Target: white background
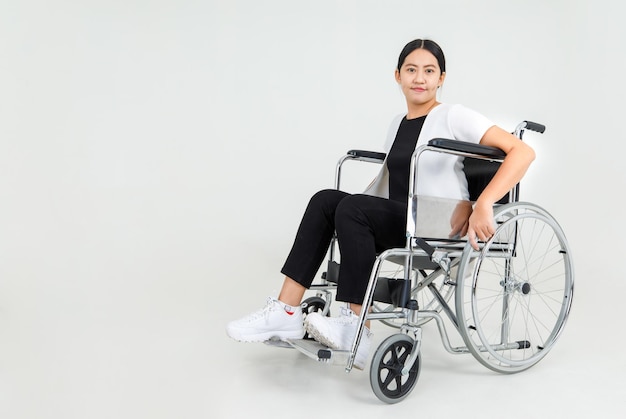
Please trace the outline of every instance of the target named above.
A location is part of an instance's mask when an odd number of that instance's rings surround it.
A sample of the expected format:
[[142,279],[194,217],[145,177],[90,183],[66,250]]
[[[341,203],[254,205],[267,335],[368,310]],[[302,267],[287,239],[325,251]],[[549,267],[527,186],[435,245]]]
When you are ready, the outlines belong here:
[[[486,417],[609,417],[625,410],[623,379],[626,369],[623,353],[624,233],[621,200],[626,181],[622,153],[626,62],[622,45],[626,35],[616,0],[408,1],[99,0],[89,1],[0,0],[0,418],[214,418],[312,414],[329,417],[350,412],[361,415],[409,412]],[[405,43],[420,36],[437,40],[447,56],[447,77],[440,100],[475,108],[509,131],[526,118],[548,126],[544,135],[527,132],[525,139],[538,154],[522,185],[522,198],[547,208],[562,225],[572,246],[576,271],[575,297],[570,321],[554,353],[532,370],[513,376],[493,376],[471,358],[447,355],[434,332],[424,347],[423,374],[412,396],[397,406],[382,406],[370,391],[367,374],[318,365],[290,351],[229,341],[224,332],[225,323],[263,305],[265,297],[278,291],[282,280],[279,272],[309,196],[318,189],[332,186],[336,160],[350,148],[381,150],[389,121],[406,106],[393,77],[398,55]]]

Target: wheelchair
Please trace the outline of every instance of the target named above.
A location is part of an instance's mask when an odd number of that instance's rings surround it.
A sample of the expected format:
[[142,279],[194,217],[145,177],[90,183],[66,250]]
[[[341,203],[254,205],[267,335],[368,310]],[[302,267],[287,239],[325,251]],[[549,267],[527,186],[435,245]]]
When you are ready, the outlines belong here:
[[[425,153],[447,153],[463,160],[471,201],[475,200],[506,156],[500,149],[447,139],[433,139],[415,150],[412,156],[408,197],[406,247],[385,250],[378,255],[372,270],[363,304],[371,310],[362,310],[356,335],[349,351],[331,350],[306,336],[287,341],[287,345],[320,362],[344,363],[349,373],[367,320],[377,320],[398,330],[383,341],[372,355],[369,374],[372,391],[384,403],[397,403],[406,398],[414,388],[420,374],[422,327],[434,319],[444,347],[451,354],[470,354],[484,366],[499,373],[517,373],[532,367],[547,355],[564,329],[572,304],[574,275],[571,251],[563,231],[555,219],[544,209],[533,203],[519,201],[519,183],[494,206],[495,234],[486,242],[479,242],[480,250],[473,250],[466,237],[450,237],[450,218],[459,205],[466,205],[472,202],[416,195],[418,158]],[[316,295],[305,299],[302,304],[303,315],[316,311],[328,315],[339,270],[335,237],[329,249],[328,269],[321,276],[322,281],[311,286]],[[381,164],[386,154],[352,149],[336,163],[335,188],[340,189],[342,167],[347,160]],[[513,133],[521,140],[525,130],[544,133],[545,125],[523,120]],[[444,314],[461,336],[465,346],[452,347],[444,321]]]

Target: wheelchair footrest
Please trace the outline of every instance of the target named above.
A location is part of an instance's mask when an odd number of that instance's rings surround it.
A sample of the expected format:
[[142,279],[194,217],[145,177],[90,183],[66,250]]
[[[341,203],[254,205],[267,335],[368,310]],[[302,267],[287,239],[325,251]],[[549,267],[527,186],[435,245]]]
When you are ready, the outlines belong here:
[[291,339],[286,341],[291,346],[307,356],[317,361],[322,362],[336,364],[342,363],[346,365],[351,351],[334,350],[316,341],[308,339]]
[[263,343],[269,346],[285,348],[290,348],[291,350],[292,346],[288,342],[284,341],[279,338],[274,338],[274,337],[267,340],[263,342]]

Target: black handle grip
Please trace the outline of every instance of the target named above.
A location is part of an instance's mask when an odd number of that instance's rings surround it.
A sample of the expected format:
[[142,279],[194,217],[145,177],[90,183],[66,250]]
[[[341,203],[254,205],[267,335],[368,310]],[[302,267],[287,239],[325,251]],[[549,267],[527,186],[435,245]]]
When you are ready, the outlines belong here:
[[348,155],[359,158],[363,158],[383,161],[385,159],[386,155],[385,153],[379,152],[370,151],[362,150],[349,150],[347,153]]
[[526,123],[526,129],[540,133],[544,133],[546,128],[545,125],[544,125],[530,121],[525,121]]

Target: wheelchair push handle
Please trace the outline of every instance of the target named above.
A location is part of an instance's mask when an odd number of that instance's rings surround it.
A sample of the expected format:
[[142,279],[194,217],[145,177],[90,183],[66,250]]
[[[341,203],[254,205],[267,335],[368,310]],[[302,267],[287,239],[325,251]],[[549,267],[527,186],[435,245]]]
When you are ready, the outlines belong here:
[[546,128],[545,125],[530,121],[526,120],[518,124],[513,134],[520,139],[522,139],[524,131],[527,129],[538,133],[543,134]]
[[540,133],[544,133],[546,128],[545,125],[537,123],[530,121],[524,121],[525,125],[525,129]]

